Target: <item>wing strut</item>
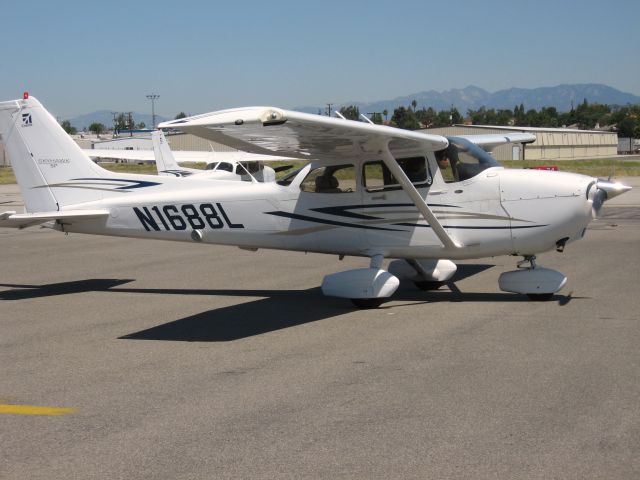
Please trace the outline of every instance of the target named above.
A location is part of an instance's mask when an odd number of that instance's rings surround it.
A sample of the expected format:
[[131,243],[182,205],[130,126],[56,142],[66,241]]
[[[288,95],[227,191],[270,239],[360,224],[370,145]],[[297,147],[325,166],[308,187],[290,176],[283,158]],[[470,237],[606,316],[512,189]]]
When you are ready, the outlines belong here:
[[406,175],[389,150],[388,141],[382,146],[382,158],[385,164],[404,190],[414,203],[424,218],[432,228],[434,232],[446,249],[453,249],[459,248],[462,246],[455,242],[448,234],[430,208]]

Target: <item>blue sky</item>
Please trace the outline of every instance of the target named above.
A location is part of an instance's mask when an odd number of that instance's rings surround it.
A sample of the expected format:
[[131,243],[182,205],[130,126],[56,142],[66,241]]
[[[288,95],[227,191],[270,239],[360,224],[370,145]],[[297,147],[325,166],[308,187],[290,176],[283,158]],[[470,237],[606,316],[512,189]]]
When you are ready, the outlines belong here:
[[155,112],[171,117],[181,110],[192,114],[235,106],[266,105],[289,107],[337,102],[382,100],[425,90],[459,88],[472,84],[492,91],[512,87],[530,88],[568,83],[602,83],[640,96],[640,34],[638,30],[640,4],[637,0],[581,1],[483,1],[461,0],[454,2],[416,1],[252,1],[224,2],[184,1],[74,2],[3,0],[0,34],[0,100],[18,98],[25,89],[40,99],[51,112],[63,119],[101,109],[148,112],[151,104],[144,96],[153,92],[160,95]]

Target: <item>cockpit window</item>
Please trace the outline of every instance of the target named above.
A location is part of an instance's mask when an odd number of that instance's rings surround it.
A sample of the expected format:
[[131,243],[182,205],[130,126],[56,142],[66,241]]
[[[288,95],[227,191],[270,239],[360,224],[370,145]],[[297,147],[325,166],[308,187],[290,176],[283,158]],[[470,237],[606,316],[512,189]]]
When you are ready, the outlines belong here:
[[493,167],[501,166],[493,156],[477,145],[465,138],[459,137],[447,137],[450,143],[447,149],[435,152],[437,162],[445,181],[450,182],[464,181],[475,176],[486,169]]
[[355,173],[355,169],[353,165],[334,166],[322,167],[314,169],[307,175],[300,185],[300,191],[312,193],[347,193],[355,191],[356,187]]
[[[386,166],[382,161],[366,162],[363,167],[363,180],[367,191],[390,190],[402,188],[398,182]],[[414,157],[396,159],[399,165],[412,183],[417,187],[422,187],[431,185],[432,181],[432,177],[425,157],[420,156]]]
[[233,172],[234,168],[232,164],[227,162],[220,162],[217,167],[216,170],[219,171],[224,171]]
[[216,162],[212,163],[208,163],[205,168],[205,170],[215,170],[219,162]]
[[246,174],[248,170],[250,174],[258,173],[261,169],[261,163],[256,161],[246,161],[242,162],[238,165],[237,174]]

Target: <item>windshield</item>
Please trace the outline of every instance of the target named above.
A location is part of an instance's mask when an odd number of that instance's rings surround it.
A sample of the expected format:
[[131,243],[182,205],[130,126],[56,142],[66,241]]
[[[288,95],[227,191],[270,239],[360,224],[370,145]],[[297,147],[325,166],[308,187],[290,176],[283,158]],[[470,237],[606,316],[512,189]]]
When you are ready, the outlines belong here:
[[276,182],[280,185],[285,186],[287,186],[291,184],[291,183],[300,172],[303,169],[308,165],[303,165],[303,166],[286,175],[286,176]]
[[450,181],[463,181],[473,177],[488,168],[501,166],[492,155],[466,138],[460,137],[446,137],[449,141],[449,146],[443,150],[435,152],[437,161],[445,180]]

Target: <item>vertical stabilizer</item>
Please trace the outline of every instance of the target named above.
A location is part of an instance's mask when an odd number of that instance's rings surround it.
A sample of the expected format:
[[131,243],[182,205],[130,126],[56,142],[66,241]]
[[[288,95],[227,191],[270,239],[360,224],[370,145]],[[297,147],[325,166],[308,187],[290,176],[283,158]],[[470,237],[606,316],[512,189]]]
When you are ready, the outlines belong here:
[[176,160],[162,131],[158,130],[154,130],[152,133],[152,142],[158,175],[165,176],[175,176],[182,177],[191,175],[195,171],[192,169],[184,168],[180,167]]
[[[25,94],[25,99],[5,102],[0,102],[0,133],[23,196],[27,212],[43,212],[59,210],[63,206],[102,199],[102,193],[97,184],[110,173],[94,164],[38,100]],[[96,185],[92,188],[79,188],[79,183],[93,181]]]

